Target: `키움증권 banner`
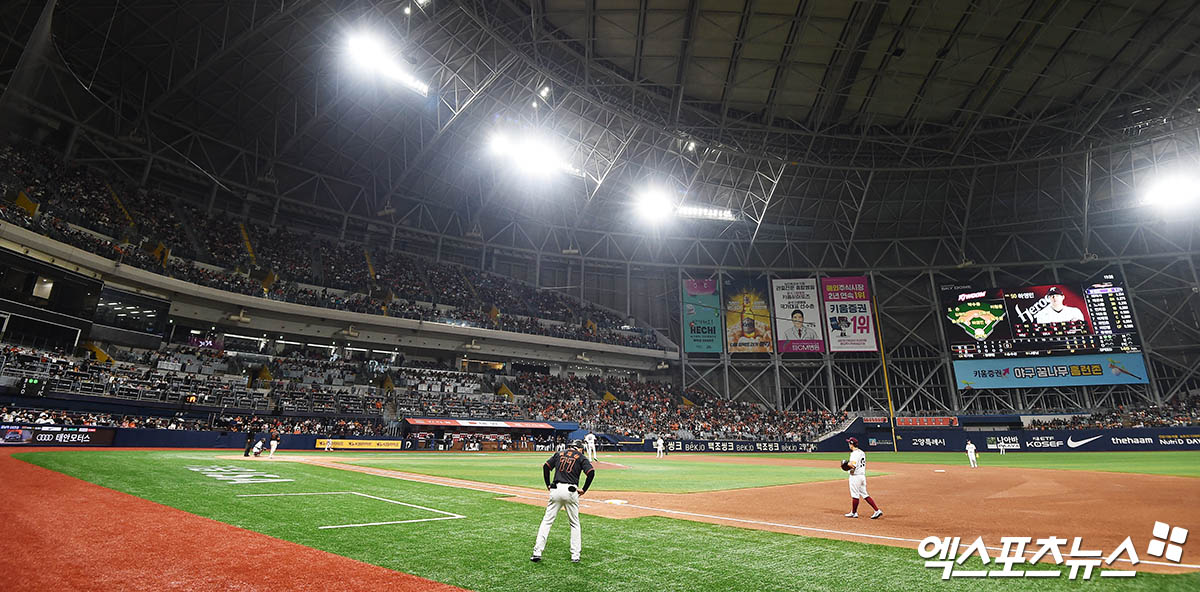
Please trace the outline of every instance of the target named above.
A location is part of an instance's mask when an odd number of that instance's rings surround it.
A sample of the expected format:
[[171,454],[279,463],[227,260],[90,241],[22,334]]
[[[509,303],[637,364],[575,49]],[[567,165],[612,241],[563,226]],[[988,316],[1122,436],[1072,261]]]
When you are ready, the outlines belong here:
[[721,353],[723,345],[720,312],[720,300],[717,281],[713,279],[689,279],[684,281],[683,292],[683,319],[684,351],[688,353]]
[[816,279],[809,278],[805,279],[775,279],[771,281],[774,302],[777,349],[780,353],[811,352],[824,352],[823,325]]
[[829,347],[831,352],[871,352],[878,351],[870,299],[867,276],[853,276],[851,277],[827,277],[821,279],[822,297],[824,305],[825,327],[829,332]]

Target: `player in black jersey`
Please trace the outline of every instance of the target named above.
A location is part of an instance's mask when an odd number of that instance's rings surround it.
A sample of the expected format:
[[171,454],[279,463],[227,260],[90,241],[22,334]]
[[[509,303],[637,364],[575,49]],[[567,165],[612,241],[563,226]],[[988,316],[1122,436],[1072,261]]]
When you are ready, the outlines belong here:
[[[539,562],[547,540],[548,535],[560,509],[565,509],[571,529],[570,538],[570,549],[573,562],[579,562],[581,551],[581,529],[578,514],[578,506],[579,496],[584,494],[590,488],[595,472],[583,451],[584,445],[581,440],[573,440],[565,451],[557,452],[543,464],[543,477],[550,494],[546,512],[539,529],[531,561]],[[578,486],[580,474],[586,474],[586,479],[582,487]],[[551,482],[551,470],[554,470],[554,478]]]

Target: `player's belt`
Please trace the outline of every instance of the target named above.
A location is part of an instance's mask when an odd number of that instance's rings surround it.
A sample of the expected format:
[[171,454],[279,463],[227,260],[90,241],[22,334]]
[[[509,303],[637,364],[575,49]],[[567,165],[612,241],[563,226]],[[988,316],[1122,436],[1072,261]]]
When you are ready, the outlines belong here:
[[568,487],[568,491],[574,493],[577,489],[575,485],[573,485],[563,482],[558,482],[554,484],[556,488],[563,485],[567,485]]

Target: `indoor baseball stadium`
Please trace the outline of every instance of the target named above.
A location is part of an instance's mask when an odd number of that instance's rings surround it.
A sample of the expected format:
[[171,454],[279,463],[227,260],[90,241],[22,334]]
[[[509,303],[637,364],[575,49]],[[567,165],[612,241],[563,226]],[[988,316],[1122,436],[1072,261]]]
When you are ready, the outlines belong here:
[[245,591],[321,590],[634,592],[1200,590],[1200,527],[1200,3],[1196,0],[5,0],[0,3],[0,498],[0,576],[23,589]]

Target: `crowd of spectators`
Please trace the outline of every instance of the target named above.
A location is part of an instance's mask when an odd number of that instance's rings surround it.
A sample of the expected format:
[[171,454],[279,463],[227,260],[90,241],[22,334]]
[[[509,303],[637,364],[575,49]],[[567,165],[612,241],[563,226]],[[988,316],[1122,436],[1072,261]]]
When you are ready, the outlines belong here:
[[[40,148],[0,146],[0,194],[11,197],[21,190],[39,207],[35,217],[9,202],[0,205],[0,218],[92,253],[144,269],[216,289],[315,306],[435,322],[448,322],[500,330],[634,347],[661,349],[656,334],[632,327],[623,317],[553,290],[538,289],[517,280],[467,267],[379,249],[369,254],[363,246],[244,221],[245,237],[238,221],[221,215],[207,216],[194,207],[153,189],[108,184],[102,174],[82,166],[64,165],[56,154]],[[369,274],[367,259],[372,255],[376,276]],[[161,244],[173,255],[169,259],[157,247]],[[178,211],[195,232],[189,234]],[[195,249],[189,236],[194,236],[200,250]]]
[[1076,415],[1069,418],[1058,418],[1047,420],[1032,420],[1026,429],[1038,430],[1061,429],[1114,429],[1123,428],[1196,426],[1200,425],[1200,396],[1182,396],[1168,405],[1160,406],[1122,406],[1085,415]]
[[693,389],[683,392],[668,384],[609,377],[555,377],[547,375],[521,374],[516,382],[521,393],[528,396],[525,411],[531,418],[553,421],[577,421],[593,431],[637,438],[661,435],[670,438],[807,441],[815,439],[849,418],[844,412],[835,414],[823,410],[779,411],[751,402],[714,400]]

